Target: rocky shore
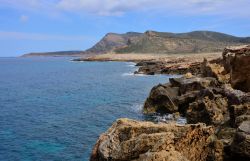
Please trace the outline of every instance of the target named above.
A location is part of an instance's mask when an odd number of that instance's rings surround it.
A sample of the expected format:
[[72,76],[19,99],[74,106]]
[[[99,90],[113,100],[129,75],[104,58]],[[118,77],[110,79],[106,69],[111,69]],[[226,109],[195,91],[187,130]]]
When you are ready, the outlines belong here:
[[144,105],[143,111],[146,115],[156,113],[168,113],[187,118],[187,125],[180,125],[172,123],[156,123],[132,120],[128,119],[118,119],[107,132],[101,135],[93,149],[90,161],[106,161],[110,160],[119,161],[125,161],[129,160],[140,161],[232,161],[237,160],[246,161],[250,160],[250,60],[250,46],[243,46],[235,48],[226,48],[223,52],[221,57],[216,59],[205,59],[204,61],[186,64],[186,61],[180,60],[176,62],[158,61],[145,61],[138,63],[139,69],[136,73],[151,74],[167,74],[171,73],[178,74],[185,74],[180,78],[170,78],[169,83],[156,85],[158,86],[153,87]]

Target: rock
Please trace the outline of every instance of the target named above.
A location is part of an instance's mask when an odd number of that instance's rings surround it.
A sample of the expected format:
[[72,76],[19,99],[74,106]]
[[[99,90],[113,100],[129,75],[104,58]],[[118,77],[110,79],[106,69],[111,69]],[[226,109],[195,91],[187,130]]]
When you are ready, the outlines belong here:
[[196,101],[190,104],[189,105],[186,115],[188,124],[189,123],[196,123],[200,122],[205,123],[208,125],[217,125],[217,126],[225,122],[227,113],[227,99],[220,96],[213,98],[212,99],[207,96],[199,98]]
[[236,116],[235,122],[235,126],[238,127],[239,127],[242,122],[245,121],[250,121],[250,114],[245,114],[241,115],[237,117]]
[[198,91],[204,89],[208,87],[212,87],[217,85],[218,83],[216,79],[211,77],[202,78],[198,77],[194,77],[188,78],[182,77],[180,78],[170,78],[169,80],[172,86],[177,87],[179,87],[179,92],[181,95],[192,91]]
[[249,65],[250,59],[250,47],[248,46],[243,46],[245,47],[233,48],[228,48],[224,49],[223,56],[225,70],[229,73],[230,73],[230,81],[232,85],[233,88],[238,89],[245,92],[250,92],[250,63]]
[[249,161],[250,159],[250,121],[245,121],[241,123],[241,124],[238,128],[232,144],[231,147],[231,149],[233,157],[239,159],[237,160],[242,160]]
[[187,78],[191,78],[195,76],[191,75],[193,74],[189,72],[185,74],[184,77]]
[[161,74],[184,74],[189,73],[196,74],[200,73],[200,64],[202,63],[198,62],[194,62],[190,63],[184,62],[180,62],[178,63],[172,63],[164,66],[161,70]]
[[136,74],[145,74],[149,75],[160,74],[162,69],[164,68],[164,63],[160,61],[144,61],[137,63],[137,65],[135,66],[139,66],[139,67],[138,71],[133,72]]
[[115,122],[107,132],[101,135],[94,148],[90,159],[92,161],[105,161],[109,160],[116,161],[127,161],[131,160],[136,161],[158,161],[162,160],[177,161],[206,161],[208,156],[212,154],[210,145],[213,141],[210,137],[214,132],[213,127],[207,127],[203,124],[189,125],[185,125],[167,124],[163,123],[155,124],[151,122],[144,122],[136,121],[128,119],[120,119]]
[[217,135],[218,139],[222,142],[224,146],[230,146],[233,141],[234,135],[235,137],[236,130],[235,128],[229,127],[223,127],[220,129],[219,130],[216,135]]
[[196,74],[200,73],[200,68],[201,62],[196,62],[186,58],[187,59],[181,58],[176,58],[173,60],[167,60],[169,61],[163,60],[159,60],[143,61],[139,62],[136,66],[140,66],[139,67],[138,71],[135,72],[135,74],[185,74],[189,72],[189,73]]
[[228,83],[230,79],[230,75],[226,73],[225,69],[224,68],[221,64],[213,63],[209,63],[205,58],[202,64],[201,71],[202,71],[202,75],[205,77],[212,77],[216,78],[219,82],[226,83]]
[[[244,132],[250,134],[250,121],[243,121],[238,128],[238,129],[240,132]],[[249,146],[249,148],[250,148],[250,147]],[[250,152],[249,151],[249,153],[250,153]]]
[[250,115],[250,104],[248,103],[244,104],[236,105],[233,105],[229,107],[230,117],[231,125],[234,127],[238,127],[241,122],[245,120],[250,116],[247,115]]
[[163,84],[165,85],[160,84],[154,87],[153,87],[148,98],[147,99],[144,104],[144,113],[146,114],[150,114],[158,112],[161,113],[173,113],[178,111],[178,107],[176,103],[176,98],[178,95],[178,91],[179,91],[178,87],[171,88],[170,84]]
[[202,78],[197,77],[193,77],[187,78],[184,77],[180,78],[170,78],[170,83],[163,85],[158,85],[153,88],[152,89],[149,96],[145,102],[144,105],[144,113],[146,114],[150,114],[158,112],[159,113],[173,113],[178,111],[179,112],[184,116],[189,105],[189,103],[191,103],[196,100],[197,94],[200,93],[200,90],[210,87],[216,86],[218,82],[217,82],[215,78],[210,77]]

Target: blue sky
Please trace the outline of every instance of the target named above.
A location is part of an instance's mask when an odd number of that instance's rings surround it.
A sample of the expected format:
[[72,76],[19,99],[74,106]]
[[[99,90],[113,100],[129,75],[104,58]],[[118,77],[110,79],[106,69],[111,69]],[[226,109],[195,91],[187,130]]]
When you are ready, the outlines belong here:
[[124,33],[129,31],[144,32],[147,30],[151,30],[171,32],[186,32],[196,30],[209,30],[227,33],[237,36],[250,36],[250,0],[0,0],[0,56],[18,56],[26,53],[33,52],[59,51],[68,50],[83,50],[92,46],[108,32]]

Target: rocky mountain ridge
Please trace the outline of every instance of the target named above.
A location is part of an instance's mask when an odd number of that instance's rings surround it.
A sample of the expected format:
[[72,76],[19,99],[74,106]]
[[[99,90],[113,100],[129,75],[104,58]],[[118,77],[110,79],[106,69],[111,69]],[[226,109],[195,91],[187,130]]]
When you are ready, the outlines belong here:
[[[188,53],[218,52],[222,51],[225,47],[230,46],[240,45],[250,43],[250,37],[238,37],[222,33],[210,31],[196,31],[184,33],[157,32],[155,31],[147,31],[144,33],[132,32],[128,32],[123,34],[111,33],[106,34],[103,38],[92,47],[84,51],[81,51],[77,53],[67,52],[56,52],[57,55],[70,56],[74,55],[78,56],[91,55],[95,55],[107,53],[111,52],[118,53],[142,53],[165,54]],[[25,54],[25,56],[52,56],[56,53],[50,52],[52,53],[39,53]]]

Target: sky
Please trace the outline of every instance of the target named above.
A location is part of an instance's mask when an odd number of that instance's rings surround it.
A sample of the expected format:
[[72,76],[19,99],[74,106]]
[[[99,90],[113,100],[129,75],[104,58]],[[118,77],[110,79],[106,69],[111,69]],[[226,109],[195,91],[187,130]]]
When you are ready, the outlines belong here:
[[132,31],[139,32],[143,32],[150,30],[165,32],[187,32],[197,30],[207,30],[216,31],[243,37],[250,36],[250,0],[0,0],[0,57],[6,57],[19,56],[26,53],[35,52],[61,51],[76,50],[84,50],[89,48],[99,41],[107,32],[124,33]]

